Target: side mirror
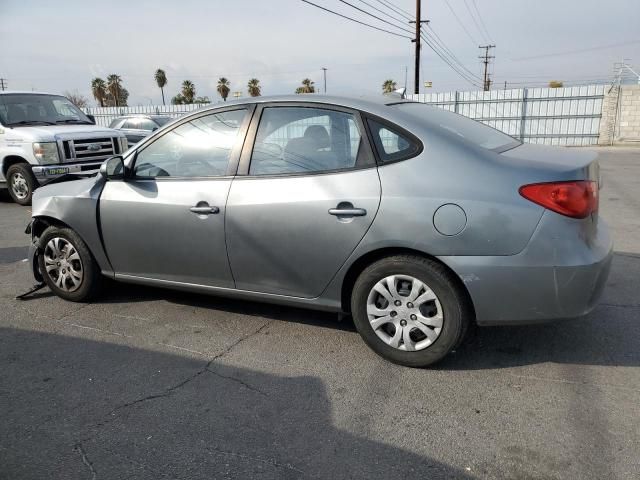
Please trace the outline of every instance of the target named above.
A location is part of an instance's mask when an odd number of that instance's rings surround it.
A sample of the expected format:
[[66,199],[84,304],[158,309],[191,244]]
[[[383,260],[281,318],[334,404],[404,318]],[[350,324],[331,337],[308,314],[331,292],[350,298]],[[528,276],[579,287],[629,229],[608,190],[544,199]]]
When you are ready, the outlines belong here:
[[153,127],[151,131],[152,132],[154,132],[158,130],[160,128],[158,127]]
[[101,176],[108,180],[114,180],[123,179],[125,171],[124,162],[123,158],[120,156],[114,156],[104,161],[101,165],[99,171]]
[[87,118],[91,121],[91,123],[95,125],[96,123],[95,116],[90,114],[86,114]]

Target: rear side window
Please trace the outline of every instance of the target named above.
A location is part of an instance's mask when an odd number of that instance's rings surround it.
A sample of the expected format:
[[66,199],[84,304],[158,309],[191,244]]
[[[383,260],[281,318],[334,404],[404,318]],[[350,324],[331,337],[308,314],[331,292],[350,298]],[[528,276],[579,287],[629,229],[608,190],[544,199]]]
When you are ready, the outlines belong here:
[[384,124],[372,119],[367,119],[368,123],[378,155],[382,163],[386,163],[406,159],[414,156],[419,153],[421,147],[419,143],[405,134],[386,124]]

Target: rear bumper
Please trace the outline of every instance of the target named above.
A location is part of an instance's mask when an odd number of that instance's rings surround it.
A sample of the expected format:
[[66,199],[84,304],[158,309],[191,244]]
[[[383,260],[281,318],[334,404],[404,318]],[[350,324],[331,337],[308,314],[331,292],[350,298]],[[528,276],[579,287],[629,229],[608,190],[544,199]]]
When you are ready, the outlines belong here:
[[608,227],[601,219],[574,220],[546,211],[539,225],[527,247],[519,255],[490,257],[441,257],[442,261],[451,267],[462,279],[472,297],[478,325],[526,324],[559,319],[580,317],[590,312],[597,304],[608,278],[613,255],[613,244]]
[[41,166],[40,165],[32,166],[32,171],[35,177],[40,181],[44,181],[67,174],[90,173],[97,173],[103,161],[96,162],[77,164],[61,164]]

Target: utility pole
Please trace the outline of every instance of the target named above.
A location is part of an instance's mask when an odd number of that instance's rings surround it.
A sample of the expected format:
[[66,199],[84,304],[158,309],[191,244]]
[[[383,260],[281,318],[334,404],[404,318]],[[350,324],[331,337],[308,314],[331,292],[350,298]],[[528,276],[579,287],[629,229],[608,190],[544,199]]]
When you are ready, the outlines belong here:
[[483,88],[485,92],[490,90],[491,81],[489,76],[488,67],[490,60],[495,58],[495,56],[489,56],[489,50],[496,47],[493,45],[487,44],[489,45],[479,46],[480,49],[485,49],[485,55],[478,57],[483,60],[484,66],[484,75]]
[[327,88],[326,75],[327,69],[326,67],[322,67],[324,80],[324,94],[328,93],[327,92]]
[[415,53],[414,76],[414,93],[419,95],[420,84],[419,80],[420,72],[420,61],[421,39],[421,25],[429,22],[425,20],[421,20],[421,0],[416,0],[416,21],[411,21],[408,23],[415,23],[415,38],[411,41],[415,43]]
[[0,89],[4,92],[7,87],[7,79],[3,78],[0,78]]

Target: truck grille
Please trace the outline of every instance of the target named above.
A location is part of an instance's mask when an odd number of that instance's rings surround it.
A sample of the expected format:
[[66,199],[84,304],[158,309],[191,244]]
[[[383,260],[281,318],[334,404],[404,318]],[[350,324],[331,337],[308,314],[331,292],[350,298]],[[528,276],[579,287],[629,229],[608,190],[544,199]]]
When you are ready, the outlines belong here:
[[66,140],[62,142],[62,146],[65,162],[100,161],[120,153],[118,138],[92,138],[88,139]]

